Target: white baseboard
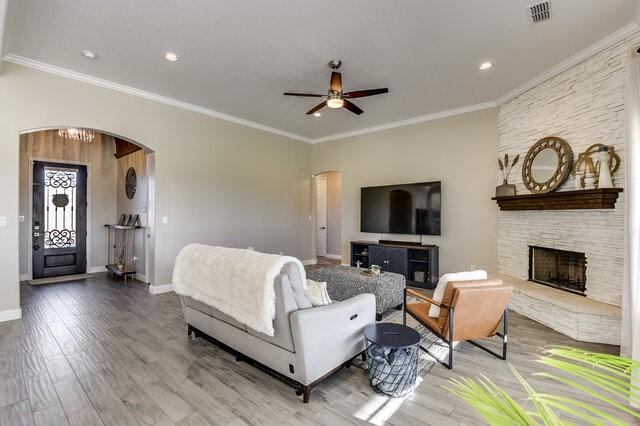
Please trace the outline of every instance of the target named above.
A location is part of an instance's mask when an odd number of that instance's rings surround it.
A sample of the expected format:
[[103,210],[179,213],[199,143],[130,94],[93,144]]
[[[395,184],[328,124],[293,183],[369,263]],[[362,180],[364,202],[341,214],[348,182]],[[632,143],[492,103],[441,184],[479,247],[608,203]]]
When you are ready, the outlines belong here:
[[31,280],[32,278],[31,274],[22,274],[20,275],[19,276],[19,281],[24,281]]
[[317,259],[309,259],[307,260],[303,260],[301,261],[303,265],[313,265],[317,264]]
[[88,267],[87,269],[87,273],[94,273],[105,272],[106,270],[105,266],[96,266],[92,267]]
[[351,265],[346,263],[342,263],[341,266],[351,266]]
[[20,319],[22,316],[22,312],[20,308],[14,310],[10,310],[0,311],[0,322],[8,321],[13,320]]
[[172,292],[174,289],[174,285],[172,284],[167,284],[163,285],[149,285],[149,290],[148,288],[149,293],[154,294],[159,294],[168,292]]
[[330,254],[328,253],[324,255],[324,257],[341,260],[342,259],[342,255],[336,254]]

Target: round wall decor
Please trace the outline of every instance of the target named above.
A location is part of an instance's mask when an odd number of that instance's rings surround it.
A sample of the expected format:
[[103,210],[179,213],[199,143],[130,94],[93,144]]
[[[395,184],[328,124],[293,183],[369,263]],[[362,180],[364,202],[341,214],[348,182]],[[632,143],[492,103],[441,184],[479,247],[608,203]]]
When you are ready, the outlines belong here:
[[542,139],[537,142],[531,147],[526,156],[523,164],[522,175],[524,185],[533,193],[546,193],[556,190],[567,178],[571,170],[573,156],[571,148],[567,142],[559,137],[550,136]]
[[137,187],[137,178],[135,170],[132,166],[127,171],[125,181],[125,191],[128,199],[133,199],[135,195]]

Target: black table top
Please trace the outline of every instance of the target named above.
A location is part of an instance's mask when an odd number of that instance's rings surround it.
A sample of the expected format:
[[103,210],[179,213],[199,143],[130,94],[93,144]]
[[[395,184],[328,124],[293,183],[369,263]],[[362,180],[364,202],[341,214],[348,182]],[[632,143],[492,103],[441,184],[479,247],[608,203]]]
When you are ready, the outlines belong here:
[[413,346],[420,343],[421,337],[417,331],[409,327],[400,324],[390,323],[378,323],[376,324],[372,324],[364,328],[364,335],[367,340],[384,347],[397,348],[401,348]]

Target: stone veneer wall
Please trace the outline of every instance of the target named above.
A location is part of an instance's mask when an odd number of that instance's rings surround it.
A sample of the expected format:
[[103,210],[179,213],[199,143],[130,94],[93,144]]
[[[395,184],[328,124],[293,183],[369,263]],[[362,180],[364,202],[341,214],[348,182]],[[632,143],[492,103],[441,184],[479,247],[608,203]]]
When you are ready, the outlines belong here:
[[[622,160],[621,167],[614,176],[614,186],[624,188],[625,153],[624,148],[624,96],[628,49],[640,41],[640,35],[637,34],[599,53],[528,91],[502,104],[499,109],[499,156],[508,153],[510,157],[520,154],[521,159],[509,178],[509,183],[515,183],[518,195],[529,193],[522,183],[521,166],[528,150],[537,140],[552,134],[565,139],[573,149],[574,158],[592,144],[601,143],[614,146]],[[498,212],[498,239],[497,260],[499,272],[523,279],[528,279],[528,245],[534,245],[583,252],[587,259],[587,297],[617,306],[621,306],[623,262],[624,223],[624,192],[619,199],[614,210],[537,211]],[[571,175],[559,190],[573,190],[574,182]],[[498,171],[497,185],[502,183],[502,177]]]

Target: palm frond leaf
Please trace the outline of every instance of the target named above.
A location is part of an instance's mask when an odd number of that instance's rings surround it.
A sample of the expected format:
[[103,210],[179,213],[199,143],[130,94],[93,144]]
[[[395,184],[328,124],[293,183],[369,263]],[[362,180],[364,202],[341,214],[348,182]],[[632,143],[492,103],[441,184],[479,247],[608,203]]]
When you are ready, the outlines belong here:
[[[514,367],[510,365],[512,372],[526,392],[529,400],[533,405],[534,411],[528,411],[489,379],[483,376],[476,379],[463,379],[452,381],[454,387],[451,391],[472,406],[492,425],[529,424],[560,425],[568,424],[561,419],[560,414],[569,416],[585,424],[600,425],[610,424],[619,425],[627,425],[630,417],[640,421],[640,411],[631,407],[630,401],[640,400],[640,388],[638,376],[640,372],[640,362],[625,357],[588,351],[564,346],[554,346],[545,350],[537,361],[561,373],[560,375],[544,371],[533,375],[551,380],[597,402],[598,406],[579,400],[564,396],[537,392]],[[520,155],[516,155],[509,169],[517,163]]]

